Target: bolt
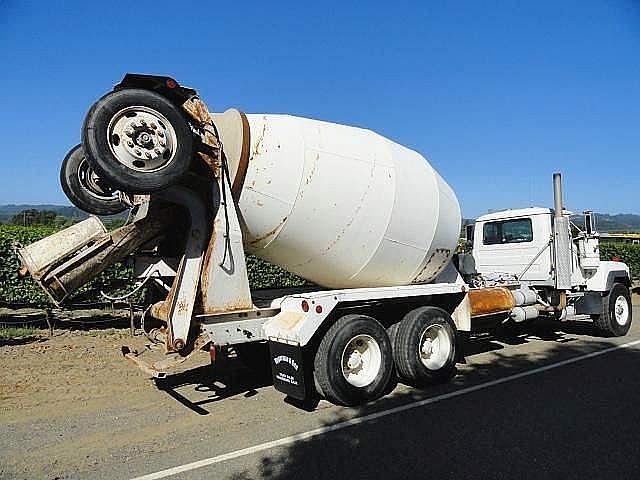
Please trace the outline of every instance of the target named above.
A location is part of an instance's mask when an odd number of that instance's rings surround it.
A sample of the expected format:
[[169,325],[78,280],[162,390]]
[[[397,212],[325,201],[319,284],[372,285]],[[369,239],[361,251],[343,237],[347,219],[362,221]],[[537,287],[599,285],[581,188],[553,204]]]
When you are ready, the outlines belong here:
[[140,119],[140,123],[142,126],[146,125],[146,122],[144,118],[142,118]]
[[155,148],[154,151],[157,154],[155,155],[159,155],[161,154],[161,150],[159,148]]
[[134,151],[136,155],[141,156],[142,154],[141,150],[139,149],[135,149]]
[[129,128],[125,130],[125,134],[130,137],[133,135],[133,130],[130,128]]
[[158,126],[154,123],[151,123],[150,126],[152,129],[156,129],[157,127]]
[[173,346],[174,350],[180,350],[184,348],[185,346],[185,341],[179,338],[175,340],[174,339]]
[[146,153],[145,151],[145,154],[147,158],[151,158],[152,154],[151,156],[151,152],[147,151]]
[[160,130],[157,132],[158,136],[163,137],[164,137],[164,132],[163,132]]
[[127,144],[129,147],[133,147],[134,145],[135,144],[131,141],[128,141]]
[[159,143],[163,148],[166,145],[166,141],[164,139],[160,139]]

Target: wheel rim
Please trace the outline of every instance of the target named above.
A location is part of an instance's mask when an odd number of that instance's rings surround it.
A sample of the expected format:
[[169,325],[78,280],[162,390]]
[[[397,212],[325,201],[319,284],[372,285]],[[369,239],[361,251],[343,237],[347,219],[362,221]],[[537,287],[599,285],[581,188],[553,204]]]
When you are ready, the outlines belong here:
[[144,106],[133,106],[122,109],[115,114],[108,125],[107,134],[107,140],[110,150],[119,163],[133,170],[146,173],[161,170],[170,164],[175,156],[177,145],[177,136],[173,127],[163,115],[155,110]]
[[372,383],[379,373],[382,363],[382,358],[380,346],[374,338],[368,335],[362,334],[356,336],[349,341],[343,351],[341,360],[342,374],[348,383],[356,387],[364,387]]
[[446,365],[450,357],[453,343],[447,330],[443,325],[431,325],[422,333],[418,347],[418,354],[421,361],[426,368],[435,371],[440,369]]
[[89,165],[85,158],[80,163],[77,174],[80,185],[84,188],[87,193],[96,198],[102,200],[113,200],[118,198],[118,192],[107,185],[101,179]]
[[616,299],[614,306],[614,313],[616,322],[623,327],[628,322],[629,312],[629,308],[627,300],[623,295],[619,295]]

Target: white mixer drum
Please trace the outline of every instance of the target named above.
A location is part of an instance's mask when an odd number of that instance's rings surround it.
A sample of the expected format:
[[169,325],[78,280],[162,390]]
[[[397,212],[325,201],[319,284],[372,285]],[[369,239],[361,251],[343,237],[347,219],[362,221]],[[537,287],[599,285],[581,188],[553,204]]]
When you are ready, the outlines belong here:
[[451,188],[420,154],[397,144],[369,130],[285,115],[254,115],[247,115],[251,135],[250,156],[239,203],[247,251],[320,285],[333,288],[389,286],[432,281],[448,262],[456,247],[460,232],[461,216],[459,204]]

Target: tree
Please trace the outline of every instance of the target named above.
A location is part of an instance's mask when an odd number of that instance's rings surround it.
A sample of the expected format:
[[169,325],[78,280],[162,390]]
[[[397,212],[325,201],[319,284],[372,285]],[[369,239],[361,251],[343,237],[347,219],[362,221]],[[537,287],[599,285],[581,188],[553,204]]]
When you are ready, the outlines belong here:
[[57,214],[53,211],[47,210],[27,209],[18,213],[12,217],[11,223],[15,225],[29,226],[38,225],[52,226],[56,224],[56,220]]

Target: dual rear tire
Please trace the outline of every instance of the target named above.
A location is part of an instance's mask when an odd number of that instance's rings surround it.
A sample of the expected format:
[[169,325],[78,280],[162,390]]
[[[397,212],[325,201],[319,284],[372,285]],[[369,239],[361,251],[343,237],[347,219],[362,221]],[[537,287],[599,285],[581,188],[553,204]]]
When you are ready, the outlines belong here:
[[395,364],[400,378],[407,383],[418,387],[447,380],[455,374],[456,352],[456,346],[457,342],[455,325],[450,315],[445,311],[436,307],[421,307],[408,312],[398,325],[394,340],[393,351]]
[[456,350],[456,330],[453,321],[447,312],[435,307],[422,307],[411,311],[403,319],[386,330],[376,319],[363,315],[346,315],[333,324],[323,337],[314,358],[314,373],[316,386],[320,394],[332,403],[350,406],[363,404],[377,399],[393,390],[398,379],[415,386],[421,386],[449,379],[455,372]]

